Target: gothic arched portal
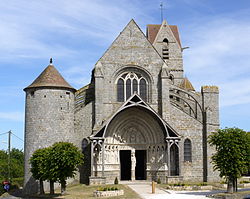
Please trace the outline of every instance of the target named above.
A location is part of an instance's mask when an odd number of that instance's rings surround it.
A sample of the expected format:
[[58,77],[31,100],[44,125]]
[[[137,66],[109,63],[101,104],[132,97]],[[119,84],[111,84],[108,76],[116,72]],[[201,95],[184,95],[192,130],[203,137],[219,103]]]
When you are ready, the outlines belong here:
[[151,114],[142,108],[136,107],[129,107],[117,114],[108,125],[105,136],[105,145],[109,150],[109,146],[117,146],[117,151],[105,150],[105,165],[112,164],[114,168],[121,170],[118,174],[121,180],[144,180],[156,177],[158,171],[166,171],[167,157],[167,146],[165,140],[166,133],[164,133],[165,129],[163,129],[158,120]]

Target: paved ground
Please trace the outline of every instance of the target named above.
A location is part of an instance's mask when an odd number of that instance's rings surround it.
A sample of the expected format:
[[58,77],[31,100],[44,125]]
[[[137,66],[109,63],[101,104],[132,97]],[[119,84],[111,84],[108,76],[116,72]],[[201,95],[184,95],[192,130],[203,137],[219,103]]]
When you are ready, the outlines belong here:
[[156,193],[154,194],[152,194],[152,189],[150,184],[128,184],[129,187],[139,194],[142,198],[147,199],[208,199],[207,195],[211,195],[212,194],[220,192],[218,191],[183,191],[161,190],[157,188],[156,189]]

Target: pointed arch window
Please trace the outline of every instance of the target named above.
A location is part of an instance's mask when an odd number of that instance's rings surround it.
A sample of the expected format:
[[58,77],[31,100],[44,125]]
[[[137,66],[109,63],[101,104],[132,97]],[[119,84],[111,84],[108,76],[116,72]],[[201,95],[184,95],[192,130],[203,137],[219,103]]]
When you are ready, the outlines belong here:
[[131,95],[131,79],[127,79],[126,82],[126,101]]
[[132,72],[128,72],[123,74],[118,78],[117,85],[117,101],[122,102],[126,100],[132,95],[135,93],[139,94],[145,102],[148,98],[148,83],[144,77],[140,74]]
[[169,58],[169,42],[167,38],[165,38],[163,39],[162,52],[162,56],[163,60],[168,60]]
[[177,145],[175,144],[173,144],[170,148],[170,175],[173,176],[178,176],[179,174],[179,149]]
[[140,82],[140,94],[141,98],[145,101],[147,101],[147,87],[145,79],[141,79]]
[[120,78],[117,83],[117,99],[119,102],[123,102],[124,100],[124,80]]
[[185,139],[184,144],[184,161],[188,161],[191,162],[192,160],[192,147],[191,140],[189,139]]

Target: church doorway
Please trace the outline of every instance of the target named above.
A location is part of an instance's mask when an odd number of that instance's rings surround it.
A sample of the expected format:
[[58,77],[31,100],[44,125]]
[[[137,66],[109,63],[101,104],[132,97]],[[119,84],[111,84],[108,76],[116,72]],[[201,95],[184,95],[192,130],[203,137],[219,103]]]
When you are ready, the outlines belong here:
[[120,150],[120,180],[131,180],[131,150]]
[[178,176],[179,174],[179,152],[178,148],[176,144],[173,144],[170,148],[170,176]]
[[135,175],[135,179],[138,180],[146,180],[146,150],[136,150],[135,153],[136,160]]

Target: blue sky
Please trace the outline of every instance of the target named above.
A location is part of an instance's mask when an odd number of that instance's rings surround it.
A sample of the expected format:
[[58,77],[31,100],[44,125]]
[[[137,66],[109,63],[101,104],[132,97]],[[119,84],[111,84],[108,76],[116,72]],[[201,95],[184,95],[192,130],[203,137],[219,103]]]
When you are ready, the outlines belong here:
[[[198,92],[201,85],[217,85],[220,89],[220,119],[222,128],[235,126],[250,131],[250,0],[231,1],[225,0],[130,0],[111,0],[107,1],[101,0],[38,0],[34,1],[26,0],[11,0],[7,1],[1,0],[0,5],[0,105],[0,134],[11,130],[19,137],[23,139],[24,133],[24,122],[25,94],[23,89],[31,83],[43,70],[49,63],[49,58],[53,57],[54,65],[71,85],[78,89],[89,82],[91,71],[97,61],[128,22],[133,18],[145,33],[146,24],[161,24],[159,4],[163,2],[164,8],[164,17],[170,24],[178,26],[183,46],[191,47],[184,51],[184,66],[185,74],[193,84]],[[0,135],[0,149],[7,149],[7,135]],[[23,142],[13,136],[12,147],[23,148]]]

